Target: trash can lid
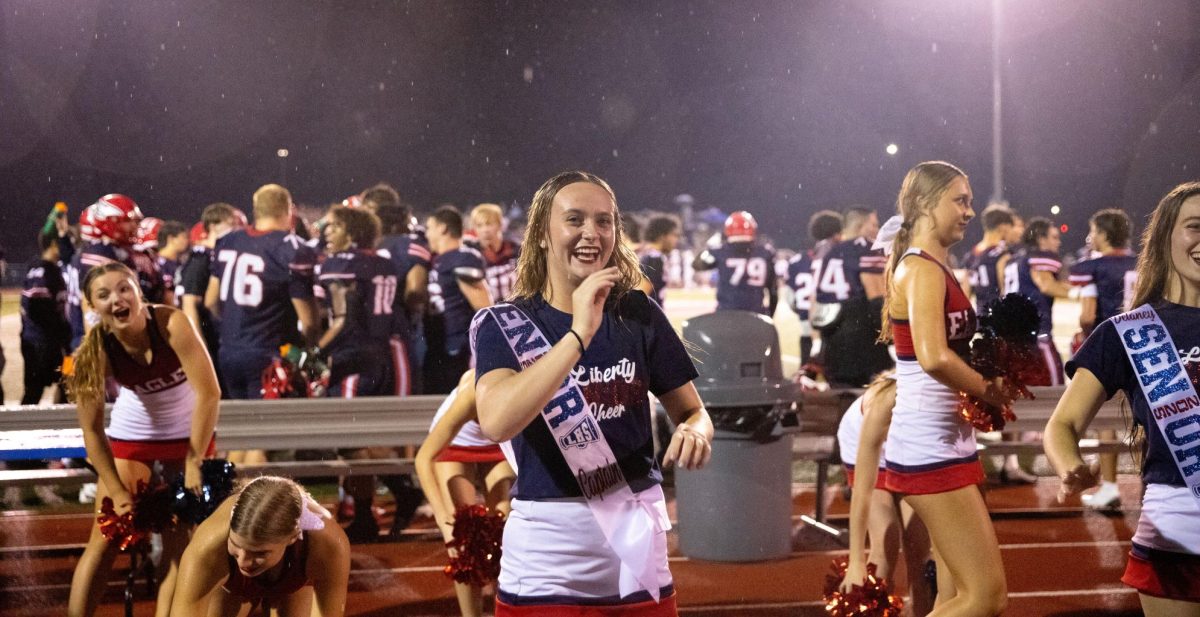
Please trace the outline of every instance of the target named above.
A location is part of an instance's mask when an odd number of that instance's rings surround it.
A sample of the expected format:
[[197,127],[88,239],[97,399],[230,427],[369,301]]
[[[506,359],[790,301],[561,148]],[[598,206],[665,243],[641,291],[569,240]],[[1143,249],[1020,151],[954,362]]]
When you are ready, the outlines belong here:
[[711,378],[699,378],[695,383],[701,399],[707,408],[761,406],[783,404],[789,404],[798,400],[800,385],[789,381],[777,380],[765,380],[758,382],[733,382],[721,381]]

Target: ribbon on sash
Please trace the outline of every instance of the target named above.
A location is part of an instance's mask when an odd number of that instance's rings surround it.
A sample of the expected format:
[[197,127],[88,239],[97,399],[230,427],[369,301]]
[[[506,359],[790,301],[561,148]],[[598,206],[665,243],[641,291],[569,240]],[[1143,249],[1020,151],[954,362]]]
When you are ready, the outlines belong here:
[[[661,599],[653,537],[670,529],[670,522],[664,509],[642,498],[631,490],[616,459],[573,374],[569,373],[540,414],[579,486],[589,508],[606,540],[625,568],[631,573],[642,589],[620,589],[620,595],[627,596],[643,589],[649,592],[656,602]],[[473,349],[478,328],[487,317],[494,319],[523,370],[549,352],[551,345],[536,324],[515,305],[499,304],[479,311],[473,321],[470,332]],[[642,492],[659,497],[656,503],[663,504],[661,487],[655,486]]]
[[1200,399],[1178,354],[1177,348],[1157,312],[1147,303],[1133,310],[1116,316],[1112,320],[1149,407],[1150,413],[1163,437],[1177,467],[1196,503],[1200,508]]

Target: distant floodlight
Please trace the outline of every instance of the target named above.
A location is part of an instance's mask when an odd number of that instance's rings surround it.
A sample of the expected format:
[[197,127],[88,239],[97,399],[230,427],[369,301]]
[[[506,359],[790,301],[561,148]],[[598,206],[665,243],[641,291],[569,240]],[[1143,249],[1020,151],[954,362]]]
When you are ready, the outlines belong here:
[[1060,213],[1061,209],[1059,205],[1053,205],[1050,207],[1050,211],[1052,215],[1057,215]]
[[1066,224],[1062,224],[1060,227],[1060,233],[1067,233],[1070,227]]
[[289,150],[285,148],[281,148],[277,150],[277,156],[281,158],[287,158],[289,155]]
[[896,155],[899,149],[896,143],[889,143],[886,147],[886,153],[889,155]]

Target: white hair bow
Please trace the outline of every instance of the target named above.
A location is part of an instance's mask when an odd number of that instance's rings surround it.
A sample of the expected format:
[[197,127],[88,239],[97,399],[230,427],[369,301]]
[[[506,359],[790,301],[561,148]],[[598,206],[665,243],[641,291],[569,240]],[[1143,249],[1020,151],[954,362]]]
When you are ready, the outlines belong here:
[[885,222],[878,232],[877,237],[872,246],[872,250],[882,250],[884,254],[890,256],[893,246],[895,237],[901,229],[903,222],[903,218],[899,215],[894,215]]

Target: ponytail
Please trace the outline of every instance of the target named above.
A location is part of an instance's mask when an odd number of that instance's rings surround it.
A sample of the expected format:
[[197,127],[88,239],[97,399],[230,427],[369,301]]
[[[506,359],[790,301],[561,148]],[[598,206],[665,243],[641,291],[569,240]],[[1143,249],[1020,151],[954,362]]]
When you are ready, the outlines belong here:
[[911,233],[912,221],[906,219],[902,223],[893,241],[884,276],[885,284],[885,291],[883,305],[881,311],[881,325],[880,334],[877,341],[886,345],[892,341],[892,325],[890,315],[890,311],[894,297],[893,276],[896,268],[911,244]]
[[69,390],[72,400],[78,405],[94,405],[103,406],[105,402],[108,362],[107,353],[104,348],[104,337],[107,329],[99,322],[89,330],[79,348],[74,354],[73,371],[68,380]]

